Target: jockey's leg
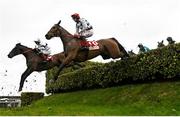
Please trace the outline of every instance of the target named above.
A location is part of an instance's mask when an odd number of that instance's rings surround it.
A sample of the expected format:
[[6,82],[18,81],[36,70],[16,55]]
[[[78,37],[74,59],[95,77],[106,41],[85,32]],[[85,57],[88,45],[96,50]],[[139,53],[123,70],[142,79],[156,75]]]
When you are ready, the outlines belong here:
[[93,31],[91,30],[88,30],[80,32],[80,36],[84,38],[87,38],[92,36],[93,35]]

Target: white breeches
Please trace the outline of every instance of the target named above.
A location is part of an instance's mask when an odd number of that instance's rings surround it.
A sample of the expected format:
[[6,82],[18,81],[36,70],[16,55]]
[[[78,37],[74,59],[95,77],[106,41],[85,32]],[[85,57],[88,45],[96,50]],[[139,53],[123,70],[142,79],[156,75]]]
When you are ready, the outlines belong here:
[[80,36],[84,37],[85,38],[91,37],[93,34],[93,29],[89,30],[82,31],[80,32]]

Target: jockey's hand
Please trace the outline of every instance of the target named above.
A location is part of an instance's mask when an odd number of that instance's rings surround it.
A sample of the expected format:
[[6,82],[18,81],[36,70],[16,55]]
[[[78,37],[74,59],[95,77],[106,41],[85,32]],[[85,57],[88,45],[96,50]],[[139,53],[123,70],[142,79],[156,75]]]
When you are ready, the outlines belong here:
[[80,38],[80,35],[76,33],[74,35],[75,38]]

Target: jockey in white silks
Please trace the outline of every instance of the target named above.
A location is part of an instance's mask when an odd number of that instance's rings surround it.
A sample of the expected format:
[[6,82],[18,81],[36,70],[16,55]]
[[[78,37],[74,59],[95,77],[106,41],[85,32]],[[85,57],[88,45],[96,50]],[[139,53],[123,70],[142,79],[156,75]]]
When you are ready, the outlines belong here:
[[49,48],[47,43],[43,44],[40,40],[39,38],[37,41],[34,41],[36,44],[35,48],[38,52],[44,59],[48,61],[49,60],[51,59],[50,55],[51,53],[50,48]]
[[93,28],[91,24],[90,26],[90,24],[86,19],[82,18],[79,17],[81,16],[77,13],[75,13],[71,15],[72,19],[76,22],[76,34],[75,32],[74,37],[79,38],[87,38],[92,36],[93,34]]

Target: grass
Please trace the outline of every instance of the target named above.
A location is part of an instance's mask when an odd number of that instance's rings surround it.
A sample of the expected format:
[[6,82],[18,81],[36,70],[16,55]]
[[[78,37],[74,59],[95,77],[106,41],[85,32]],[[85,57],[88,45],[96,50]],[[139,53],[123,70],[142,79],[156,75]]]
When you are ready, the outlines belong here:
[[57,94],[50,96],[44,98],[36,102],[29,106],[25,107],[6,109],[0,108],[0,115],[39,115],[72,115],[89,115],[111,115],[109,116],[116,115],[138,115],[136,116],[143,115],[153,115],[151,116],[160,115],[164,116],[167,115],[174,115],[172,116],[180,115],[180,80],[175,82],[166,82],[156,83],[136,84],[134,85],[132,84],[109,88],[103,89],[89,90],[73,92],[69,93]]

